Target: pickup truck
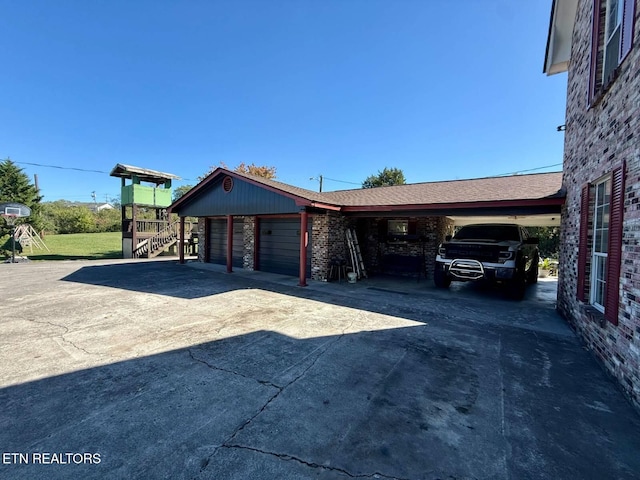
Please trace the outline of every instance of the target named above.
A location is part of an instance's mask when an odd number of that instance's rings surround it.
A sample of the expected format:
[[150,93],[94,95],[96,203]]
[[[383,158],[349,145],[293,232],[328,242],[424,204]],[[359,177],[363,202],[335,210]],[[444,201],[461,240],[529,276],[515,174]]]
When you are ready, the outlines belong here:
[[524,227],[514,224],[476,224],[464,226],[452,237],[447,235],[445,242],[439,246],[435,262],[434,284],[438,287],[447,289],[452,281],[475,281],[484,280],[504,284],[510,296],[518,300],[524,297],[527,282],[536,283],[538,275],[538,239],[530,236]]

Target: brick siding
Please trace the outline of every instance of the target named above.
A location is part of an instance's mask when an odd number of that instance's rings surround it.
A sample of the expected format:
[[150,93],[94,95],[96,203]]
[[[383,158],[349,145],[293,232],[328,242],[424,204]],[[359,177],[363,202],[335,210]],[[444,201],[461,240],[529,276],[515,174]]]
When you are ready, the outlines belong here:
[[[635,46],[620,67],[619,75],[594,107],[587,109],[586,96],[589,77],[591,22],[591,0],[580,0],[573,37],[572,55],[568,79],[564,164],[564,183],[567,193],[562,219],[558,303],[559,310],[611,374],[616,378],[630,399],[640,407],[640,264],[640,159],[640,6],[636,6]],[[603,315],[591,307],[577,300],[577,269],[580,217],[580,199],[582,186],[595,181],[609,173],[623,161],[626,162],[626,183],[624,200],[623,240],[619,292],[620,309],[617,326],[605,321]]]
[[254,271],[255,245],[255,230],[256,220],[254,216],[244,216],[243,235],[243,241],[244,245],[243,256],[243,269]]
[[[427,278],[433,278],[435,256],[439,245],[447,234],[451,232],[452,222],[445,217],[423,217],[411,218],[407,220],[416,222],[416,235],[420,237],[420,241],[398,242],[390,242],[385,238],[380,238],[380,223],[395,219],[407,219],[407,217],[379,217],[375,218],[362,220],[358,223],[351,223],[359,233],[359,239],[366,269],[374,273],[379,272],[384,273],[384,266],[382,262],[385,255],[396,255],[420,257],[424,255],[424,265]],[[383,227],[381,231],[387,231]]]
[[335,258],[347,259],[346,241],[345,239],[346,221],[343,216],[332,213],[325,214],[316,214],[311,217],[312,229],[311,278],[315,280],[326,281],[328,278],[331,260]]

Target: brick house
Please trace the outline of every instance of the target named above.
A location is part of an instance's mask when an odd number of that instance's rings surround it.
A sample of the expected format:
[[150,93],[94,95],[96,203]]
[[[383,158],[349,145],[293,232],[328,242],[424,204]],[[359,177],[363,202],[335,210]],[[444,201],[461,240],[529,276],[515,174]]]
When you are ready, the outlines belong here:
[[640,52],[637,39],[640,26],[640,11],[637,0],[554,0],[552,7],[544,70],[547,75],[568,71],[564,161],[564,182],[566,198],[561,227],[561,263],[558,299],[558,308],[619,383],[635,405],[640,406],[640,205]]
[[266,271],[299,277],[299,284],[304,286],[308,278],[324,281],[328,279],[332,259],[339,258],[350,261],[345,240],[346,229],[352,229],[358,240],[366,271],[371,272],[432,277],[437,247],[456,225],[483,222],[505,222],[526,225],[559,225],[564,198],[561,172],[424,183],[319,193],[272,180],[218,168],[170,207],[184,223],[186,217],[198,217],[199,261],[226,265],[229,272],[236,268]]

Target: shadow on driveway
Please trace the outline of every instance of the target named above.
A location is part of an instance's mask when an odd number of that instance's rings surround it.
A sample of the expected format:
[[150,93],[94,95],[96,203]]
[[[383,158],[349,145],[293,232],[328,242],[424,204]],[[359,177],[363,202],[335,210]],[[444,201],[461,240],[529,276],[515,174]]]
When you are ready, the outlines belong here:
[[[41,365],[41,379],[9,384],[0,390],[0,453],[22,453],[32,460],[34,452],[99,454],[100,463],[48,465],[21,464],[3,455],[0,478],[176,478],[215,479],[398,478],[402,479],[477,478],[514,479],[635,478],[640,470],[640,418],[568,329],[545,327],[561,320],[542,308],[536,311],[527,302],[490,304],[454,298],[454,292],[386,295],[361,285],[348,296],[342,286],[321,284],[308,289],[180,266],[169,261],[84,267],[70,273],[47,271],[39,280],[37,268],[27,264],[23,271],[33,280],[29,291],[44,303],[14,291],[6,303],[15,314],[7,320],[0,355],[3,376],[24,363]],[[73,357],[65,374],[46,374],[48,349],[28,349],[34,342],[53,350],[58,346]],[[160,352],[140,355],[138,347],[159,343]],[[522,316],[518,322],[491,317]],[[180,343],[186,347],[165,348]]]

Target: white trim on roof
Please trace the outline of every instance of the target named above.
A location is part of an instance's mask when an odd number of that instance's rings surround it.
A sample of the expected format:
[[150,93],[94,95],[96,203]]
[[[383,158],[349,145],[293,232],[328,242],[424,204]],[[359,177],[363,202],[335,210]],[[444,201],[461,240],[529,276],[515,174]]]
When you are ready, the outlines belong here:
[[571,52],[572,38],[577,8],[578,0],[553,0],[545,58],[544,71],[547,75],[551,75],[568,71]]

